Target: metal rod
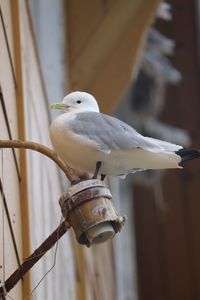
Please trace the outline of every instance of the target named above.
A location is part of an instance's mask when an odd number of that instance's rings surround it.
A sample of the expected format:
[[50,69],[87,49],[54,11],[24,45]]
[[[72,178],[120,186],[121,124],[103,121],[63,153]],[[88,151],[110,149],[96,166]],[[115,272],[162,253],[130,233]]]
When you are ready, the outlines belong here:
[[73,182],[80,181],[80,179],[75,170],[73,169],[61,160],[61,159],[56,152],[49,148],[41,144],[30,141],[12,140],[0,140],[0,148],[18,148],[31,149],[31,150],[39,152],[45,155],[54,161],[60,168],[65,174],[70,181]]
[[28,257],[25,260],[16,270],[4,283],[4,287],[0,287],[0,296],[4,295],[4,291],[5,289],[7,293],[8,292],[16,285],[19,280],[23,278],[23,277],[33,266],[37,261],[41,259],[48,250],[53,247],[53,246],[68,230],[71,227],[69,223],[65,221],[63,221],[56,229],[39,247]]

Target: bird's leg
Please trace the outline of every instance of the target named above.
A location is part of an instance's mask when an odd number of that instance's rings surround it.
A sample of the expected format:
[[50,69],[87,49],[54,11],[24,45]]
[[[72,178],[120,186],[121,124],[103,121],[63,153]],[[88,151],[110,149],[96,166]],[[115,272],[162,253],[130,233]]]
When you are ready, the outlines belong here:
[[101,181],[103,181],[105,179],[106,175],[105,174],[101,174]]
[[98,173],[100,169],[101,165],[101,161],[97,161],[96,166],[96,168],[93,176],[92,179],[97,179]]

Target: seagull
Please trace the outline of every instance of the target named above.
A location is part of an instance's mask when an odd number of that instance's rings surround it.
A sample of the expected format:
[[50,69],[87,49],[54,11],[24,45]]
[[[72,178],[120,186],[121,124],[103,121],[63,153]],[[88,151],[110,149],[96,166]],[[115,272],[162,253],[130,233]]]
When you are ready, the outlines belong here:
[[130,126],[117,118],[101,113],[96,100],[91,94],[84,92],[77,91],[66,95],[61,103],[55,103],[50,106],[51,109],[60,109],[63,113],[56,118],[52,123],[50,127],[50,137],[55,150],[65,163],[67,163],[81,173],[85,173],[93,174],[93,179],[100,175],[102,181],[106,175],[124,177],[130,173],[151,169],[161,169],[182,168],[181,163],[200,156],[200,151],[183,149],[182,146],[149,137],[143,136]]

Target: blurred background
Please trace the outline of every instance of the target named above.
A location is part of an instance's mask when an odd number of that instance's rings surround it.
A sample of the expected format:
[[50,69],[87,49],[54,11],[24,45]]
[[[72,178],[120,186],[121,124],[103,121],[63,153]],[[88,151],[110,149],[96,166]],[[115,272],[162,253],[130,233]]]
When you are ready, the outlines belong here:
[[[165,2],[157,0],[56,0],[0,0],[0,139],[23,139],[36,141],[52,148],[49,137],[49,124],[56,114],[49,111],[49,103],[58,102],[69,92],[77,90],[92,93],[98,101],[102,112],[114,115],[126,122],[145,135],[194,148],[200,148],[200,86],[199,81],[200,43],[200,0],[173,0]],[[71,231],[59,240],[57,252],[52,248],[8,295],[6,299],[31,299],[126,300],[200,300],[200,217],[199,183],[200,173],[200,162],[195,160],[186,163],[183,170],[157,171],[145,171],[130,175],[125,180],[110,178],[106,181],[112,191],[114,203],[121,215],[127,215],[128,219],[122,232],[111,241],[89,248],[79,245]],[[58,226],[61,216],[58,200],[68,184],[61,173],[53,163],[38,153],[4,149],[0,149],[0,209],[1,213],[0,230],[0,279],[2,283],[37,246]],[[56,255],[56,265],[36,289],[32,292],[40,280],[54,264]]]

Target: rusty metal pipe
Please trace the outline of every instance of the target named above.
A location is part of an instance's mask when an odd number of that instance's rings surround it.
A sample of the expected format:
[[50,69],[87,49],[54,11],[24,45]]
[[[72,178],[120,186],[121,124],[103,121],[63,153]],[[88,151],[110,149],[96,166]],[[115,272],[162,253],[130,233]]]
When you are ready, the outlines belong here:
[[26,273],[27,272],[31,269],[36,262],[43,257],[46,252],[53,247],[53,246],[68,230],[71,227],[70,224],[65,221],[63,221],[56,229],[29,257],[28,256],[25,260],[16,270],[4,283],[4,285],[0,287],[0,298],[6,295],[4,294],[8,292],[9,292]]

